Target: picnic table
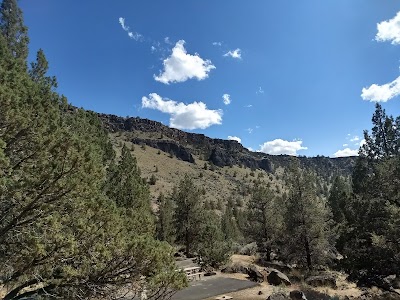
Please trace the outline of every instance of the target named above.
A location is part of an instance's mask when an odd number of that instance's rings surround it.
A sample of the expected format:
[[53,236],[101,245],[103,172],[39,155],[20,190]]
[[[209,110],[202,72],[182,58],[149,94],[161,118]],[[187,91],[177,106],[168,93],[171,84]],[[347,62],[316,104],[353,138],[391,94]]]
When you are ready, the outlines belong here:
[[184,268],[184,272],[185,272],[189,280],[196,280],[198,278],[200,281],[202,273],[200,271],[200,267],[187,267],[189,268]]

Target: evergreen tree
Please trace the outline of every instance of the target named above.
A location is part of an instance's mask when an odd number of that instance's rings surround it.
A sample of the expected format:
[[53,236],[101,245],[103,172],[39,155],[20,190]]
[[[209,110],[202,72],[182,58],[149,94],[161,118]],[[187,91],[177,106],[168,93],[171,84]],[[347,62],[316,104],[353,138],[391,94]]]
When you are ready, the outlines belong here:
[[221,217],[221,229],[223,233],[226,240],[229,241],[237,241],[241,238],[241,234],[237,224],[236,219],[234,216],[234,207],[235,207],[233,198],[229,198],[226,206],[224,212]]
[[157,231],[158,238],[159,240],[168,242],[172,246],[174,242],[174,227],[173,218],[174,208],[173,204],[172,195],[165,197],[161,192],[157,200],[159,204],[158,216]]
[[227,262],[231,254],[231,241],[225,239],[223,233],[221,229],[221,223],[219,218],[216,214],[212,212],[208,212],[206,215],[205,220],[201,225],[200,232],[197,243],[201,264],[206,267],[218,268],[222,265]]
[[271,255],[273,247],[277,245],[277,239],[278,239],[282,224],[282,213],[278,210],[277,203],[277,199],[272,190],[267,187],[262,186],[260,182],[253,187],[251,197],[248,203],[248,228],[247,230],[250,236],[257,244],[259,251],[265,253],[267,261],[271,261]]
[[[353,173],[353,194],[349,202],[347,210],[348,214],[347,219],[348,228],[344,248],[345,259],[344,264],[348,272],[355,278],[370,284],[377,284],[377,278],[381,279],[390,274],[399,274],[400,266],[400,246],[398,242],[400,238],[399,226],[400,214],[400,191],[399,187],[400,177],[400,136],[399,117],[395,121],[392,116],[388,116],[378,103],[372,119],[373,128],[370,136],[366,130],[364,134],[366,142],[359,151],[360,155]],[[371,278],[375,278],[375,282],[371,282]]]
[[[95,114],[76,109],[69,109],[66,99],[53,92],[51,85],[43,85],[41,80],[46,78],[45,72],[37,72],[37,77],[26,71],[26,62],[21,63],[24,53],[22,17],[15,1],[4,0],[1,5],[0,36],[0,244],[0,277],[6,292],[3,299],[18,299],[41,295],[69,299],[112,298],[129,284],[140,289],[145,285],[149,289],[150,299],[166,295],[185,285],[185,276],[176,270],[172,249],[165,243],[154,240],[151,230],[136,231],[133,216],[138,216],[148,209],[148,188],[136,180],[134,162],[125,154],[118,165],[111,163],[108,174],[112,171],[123,181],[111,191],[105,171],[114,156],[109,139]],[[133,183],[116,170],[121,165],[128,167],[130,177],[135,179]],[[112,201],[104,195],[108,193]],[[117,191],[120,186],[123,192]]]
[[22,12],[17,4],[17,0],[3,0],[0,9],[0,32],[4,37],[9,51],[11,51],[12,55],[21,61],[25,62],[28,55],[28,47],[29,39],[27,33],[27,27],[24,25]]
[[194,184],[192,178],[187,175],[184,178],[179,184],[175,198],[176,207],[174,217],[175,227],[177,242],[182,242],[185,246],[187,255],[190,256],[193,249],[193,247],[198,240],[200,235],[200,229],[204,219],[203,214],[203,209],[198,188]]
[[150,204],[150,194],[148,186],[142,179],[140,176],[140,172],[136,162],[136,158],[133,157],[125,144],[123,145],[120,160],[117,164],[112,163],[108,170],[108,179],[105,186],[105,190],[108,197],[113,201],[131,217],[131,227],[139,233],[148,233],[154,232],[154,219],[152,215]]
[[287,252],[289,259],[299,262],[305,265],[310,269],[316,264],[323,263],[330,248],[329,242],[330,238],[329,226],[329,211],[325,202],[317,196],[316,189],[315,178],[313,174],[306,170],[301,170],[297,159],[290,167],[289,184],[289,195],[286,203],[285,224],[286,241],[284,245],[284,251]]

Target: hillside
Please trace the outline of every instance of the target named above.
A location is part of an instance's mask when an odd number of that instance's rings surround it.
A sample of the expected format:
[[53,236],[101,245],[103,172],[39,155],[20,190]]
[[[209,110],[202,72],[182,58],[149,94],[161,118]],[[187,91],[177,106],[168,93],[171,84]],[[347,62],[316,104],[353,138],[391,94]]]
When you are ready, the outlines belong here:
[[[250,151],[236,141],[210,138],[202,134],[191,133],[168,127],[158,122],[146,119],[137,118],[127,118],[104,114],[98,114],[110,136],[117,153],[124,143],[134,149],[134,153],[142,172],[142,176],[149,178],[154,175],[157,180],[155,184],[150,187],[154,198],[161,192],[169,192],[185,173],[192,175],[199,186],[208,186],[204,198],[217,203],[232,196],[238,199],[239,203],[246,199],[249,188],[256,180],[260,180],[272,186],[280,194],[285,191],[284,176],[284,171],[290,163],[291,157],[287,155],[270,155],[263,153]],[[310,168],[315,171],[319,178],[319,191],[321,195],[327,195],[332,179],[337,175],[350,176],[355,162],[355,157],[335,158],[318,156],[316,157],[299,157],[302,166]]]

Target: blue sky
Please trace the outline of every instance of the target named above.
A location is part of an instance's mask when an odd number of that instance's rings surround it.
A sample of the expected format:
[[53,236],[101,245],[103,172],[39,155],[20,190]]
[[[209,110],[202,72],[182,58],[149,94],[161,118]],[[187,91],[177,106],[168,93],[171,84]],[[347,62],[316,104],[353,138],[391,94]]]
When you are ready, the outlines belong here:
[[147,118],[188,131],[200,133],[216,138],[239,138],[245,147],[273,154],[283,153],[312,156],[319,155],[333,156],[355,154],[362,137],[362,129],[369,129],[375,102],[380,102],[390,115],[400,116],[400,13],[400,2],[388,0],[307,0],[197,1],[157,0],[135,1],[19,0],[30,35],[30,60],[34,59],[36,51],[40,48],[44,50],[50,63],[50,73],[57,76],[59,83],[58,91],[67,96],[71,104],[99,112]]

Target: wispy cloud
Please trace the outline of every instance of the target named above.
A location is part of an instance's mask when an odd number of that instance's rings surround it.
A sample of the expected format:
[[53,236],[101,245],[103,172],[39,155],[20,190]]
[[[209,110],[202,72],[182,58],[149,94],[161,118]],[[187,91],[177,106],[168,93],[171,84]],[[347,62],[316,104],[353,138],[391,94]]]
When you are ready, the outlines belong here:
[[130,30],[130,27],[125,24],[125,19],[122,17],[120,17],[119,20],[119,22],[123,30],[127,32],[127,33],[130,38],[135,40],[138,41],[142,38],[142,35],[136,32]]
[[237,143],[241,143],[241,139],[239,137],[235,136],[228,136],[228,140],[233,140],[239,142]]
[[237,48],[238,49],[228,51],[228,52],[223,55],[225,57],[231,57],[235,59],[239,59],[243,58],[241,56],[241,49]]
[[368,88],[364,88],[363,87],[361,96],[363,100],[365,100],[373,102],[386,102],[391,99],[399,95],[400,95],[400,76],[391,82],[383,85],[373,84],[369,87]]
[[225,105],[229,105],[231,103],[231,99],[229,94],[223,94],[222,99],[223,97],[223,102]]
[[250,135],[251,133],[252,135],[252,133],[254,129],[252,128],[248,128],[246,129]]
[[210,60],[205,60],[200,57],[197,53],[193,55],[188,54],[184,46],[185,41],[180,39],[172,50],[172,54],[167,58],[163,62],[164,69],[158,76],[154,75],[154,79],[165,84],[173,83],[178,82],[183,82],[189,79],[195,78],[198,80],[202,80],[208,77],[211,70],[216,68]]
[[208,109],[205,103],[201,102],[195,102],[187,104],[164,98],[155,93],[151,93],[148,97],[142,97],[142,108],[154,109],[170,115],[170,126],[179,129],[187,129],[191,130],[196,129],[204,129],[214,125],[222,124],[222,120],[223,110],[214,110]]
[[387,20],[381,22],[377,24],[377,29],[378,31],[375,37],[375,40],[380,42],[391,41],[391,44],[400,44],[400,12],[398,12],[394,18]]
[[257,94],[264,94],[264,91],[260,86],[256,93]]
[[251,104],[248,104],[248,105],[243,106],[246,108],[250,108],[254,105]]
[[356,142],[360,140],[359,136],[355,135],[357,136],[355,136],[349,140],[352,142]]
[[222,42],[213,42],[212,45],[215,46],[220,46],[218,47],[222,46]]
[[275,155],[284,154],[288,155],[297,156],[298,154],[297,152],[301,150],[306,150],[309,148],[302,146],[303,141],[299,140],[290,141],[279,139],[274,139],[276,140],[266,142],[261,145],[260,146],[260,150],[258,151],[263,152],[269,154]]

